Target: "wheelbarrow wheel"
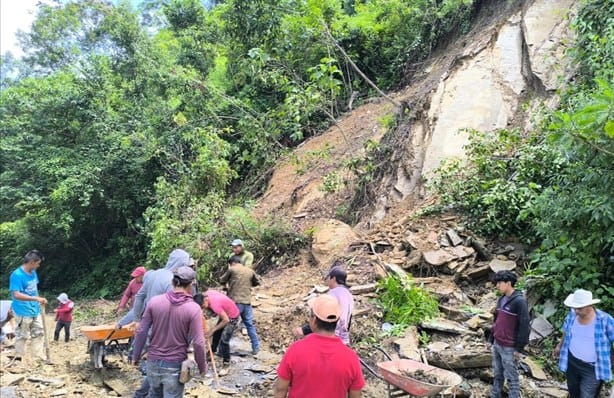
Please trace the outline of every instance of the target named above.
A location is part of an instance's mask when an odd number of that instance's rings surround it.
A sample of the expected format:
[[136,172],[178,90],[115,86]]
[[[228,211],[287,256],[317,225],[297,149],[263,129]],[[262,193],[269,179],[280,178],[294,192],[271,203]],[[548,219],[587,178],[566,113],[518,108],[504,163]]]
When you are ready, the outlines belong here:
[[99,369],[104,367],[104,342],[90,342],[89,347],[90,359],[94,368]]

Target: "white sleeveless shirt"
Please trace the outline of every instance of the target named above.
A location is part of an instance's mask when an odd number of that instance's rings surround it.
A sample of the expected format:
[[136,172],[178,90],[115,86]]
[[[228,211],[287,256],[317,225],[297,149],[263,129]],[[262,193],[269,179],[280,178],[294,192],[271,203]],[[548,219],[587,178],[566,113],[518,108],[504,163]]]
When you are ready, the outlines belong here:
[[592,322],[586,325],[581,324],[575,320],[574,321],[571,328],[571,337],[569,350],[573,356],[585,362],[594,363],[597,361],[597,355],[595,347],[595,331],[596,317]]

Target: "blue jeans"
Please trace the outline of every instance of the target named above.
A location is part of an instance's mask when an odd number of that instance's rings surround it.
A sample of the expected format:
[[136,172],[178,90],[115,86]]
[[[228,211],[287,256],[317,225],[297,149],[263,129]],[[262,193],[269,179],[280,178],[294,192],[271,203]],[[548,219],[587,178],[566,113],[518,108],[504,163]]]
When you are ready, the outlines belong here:
[[494,378],[491,398],[501,398],[504,381],[507,380],[509,389],[508,398],[520,398],[520,392],[519,376],[518,372],[517,363],[514,356],[515,348],[501,346],[495,342],[492,347],[492,361],[494,376]]
[[140,371],[142,375],[144,375],[141,385],[135,392],[133,396],[133,398],[148,398],[148,397],[150,386],[149,382],[146,375],[147,369],[147,368],[146,364],[142,363],[140,363],[139,367],[139,371]]
[[253,310],[251,304],[241,304],[237,303],[237,307],[238,307],[243,324],[244,324],[251,342],[252,350],[255,351],[259,350],[259,341],[253,321]]
[[590,363],[585,362],[575,357],[569,351],[568,356],[568,367],[566,373],[568,391],[571,398],[594,398],[598,397],[602,385],[602,381],[596,379],[595,369],[595,365]]
[[149,394],[148,398],[179,398],[183,397],[184,385],[179,382],[181,363],[174,363],[161,360],[148,360],[147,365],[147,379],[150,385]]

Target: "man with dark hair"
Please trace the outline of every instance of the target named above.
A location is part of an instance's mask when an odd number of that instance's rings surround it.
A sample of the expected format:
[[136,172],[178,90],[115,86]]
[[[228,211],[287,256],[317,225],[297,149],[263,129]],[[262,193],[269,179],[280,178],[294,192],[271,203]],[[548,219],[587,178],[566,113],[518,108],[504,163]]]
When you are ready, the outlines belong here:
[[222,284],[228,284],[228,289],[227,294],[236,304],[240,312],[241,319],[246,329],[251,342],[252,354],[255,355],[259,352],[259,341],[253,321],[253,310],[251,304],[251,288],[260,284],[258,277],[252,269],[248,268],[243,265],[239,256],[234,255],[230,257],[228,269],[224,275],[219,279]]
[[15,344],[16,356],[24,360],[26,353],[26,341],[30,338],[32,355],[35,359],[45,361],[43,346],[44,329],[40,315],[41,308],[47,304],[47,300],[43,297],[38,297],[38,286],[39,280],[36,272],[44,258],[38,250],[31,250],[24,257],[23,264],[10,274],[10,282],[9,289],[11,293],[12,303],[12,307],[15,317],[15,322],[17,326],[15,330],[16,339]]
[[[132,327],[138,327],[138,322],[140,321],[147,304],[152,298],[158,295],[164,294],[172,290],[172,282],[175,270],[181,267],[188,266],[190,261],[190,256],[185,250],[179,249],[174,249],[170,254],[165,266],[156,270],[147,271],[143,279],[143,285],[136,294],[132,309],[122,318],[118,321],[117,328],[132,325]],[[147,377],[144,377],[141,387],[135,391],[133,398],[146,398],[150,389]],[[132,353],[128,353],[129,361],[132,357]]]
[[309,322],[310,327],[313,332],[304,338],[292,344],[288,349],[277,369],[278,379],[275,386],[275,398],[298,397],[357,398],[361,397],[361,390],[365,384],[358,356],[335,335],[336,324],[340,317],[340,310],[338,302],[333,296],[325,294],[309,301],[311,312]]
[[527,301],[521,292],[514,289],[517,279],[516,275],[510,271],[498,271],[493,278],[498,290],[502,295],[497,302],[495,317],[491,337],[494,378],[491,398],[502,398],[502,391],[505,379],[507,380],[509,389],[508,398],[516,398],[520,397],[520,389],[517,362],[520,358],[525,346],[528,342],[530,327]]
[[[339,261],[336,261],[332,268],[328,272],[325,279],[330,290],[328,294],[334,297],[338,300],[340,308],[340,317],[337,323],[335,333],[346,345],[350,345],[350,338],[349,331],[351,324],[351,318],[354,307],[354,299],[347,285],[347,273],[343,267],[339,265]],[[301,338],[311,332],[310,326],[308,324],[293,329],[293,333],[296,338]]]
[[204,294],[205,299],[203,304],[204,308],[208,309],[217,315],[219,319],[217,325],[208,332],[207,337],[211,342],[212,351],[218,351],[223,360],[223,366],[228,366],[230,363],[230,340],[237,327],[240,314],[238,307],[233,300],[220,292],[210,289],[208,289]]
[[188,358],[188,348],[191,340],[194,350],[194,357],[201,374],[205,374],[207,367],[206,362],[205,339],[203,332],[202,313],[199,305],[195,303],[191,295],[193,282],[196,278],[196,272],[189,267],[183,266],[175,270],[172,280],[173,290],[164,294],[156,296],[149,300],[136,334],[134,348],[134,363],[138,365],[140,355],[147,339],[148,334],[151,328],[150,342],[147,357],[147,376],[150,386],[148,398],[174,398],[183,397],[184,385],[178,380],[182,362]]
[[233,255],[239,256],[241,259],[241,263],[248,268],[252,268],[254,257],[252,253],[244,249],[244,242],[240,239],[234,239],[230,245],[232,249]]

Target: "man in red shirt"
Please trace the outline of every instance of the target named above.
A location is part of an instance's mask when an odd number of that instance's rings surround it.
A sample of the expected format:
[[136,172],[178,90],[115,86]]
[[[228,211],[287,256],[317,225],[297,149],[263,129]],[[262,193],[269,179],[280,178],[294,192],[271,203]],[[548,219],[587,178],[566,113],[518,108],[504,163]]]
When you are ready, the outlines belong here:
[[324,294],[310,301],[311,314],[309,323],[312,333],[291,345],[284,356],[277,370],[278,378],[275,388],[275,398],[298,398],[302,397],[327,398],[359,398],[365,383],[358,357],[355,352],[345,345],[340,338],[335,336],[335,328],[340,316],[340,309],[337,299],[330,295]]
[[133,308],[132,307],[134,303],[136,294],[138,293],[143,284],[143,277],[147,271],[145,267],[139,266],[132,271],[131,276],[133,278],[129,283],[123,294],[123,295],[117,309],[117,314],[120,315],[129,303],[129,308]]

